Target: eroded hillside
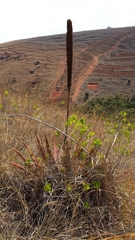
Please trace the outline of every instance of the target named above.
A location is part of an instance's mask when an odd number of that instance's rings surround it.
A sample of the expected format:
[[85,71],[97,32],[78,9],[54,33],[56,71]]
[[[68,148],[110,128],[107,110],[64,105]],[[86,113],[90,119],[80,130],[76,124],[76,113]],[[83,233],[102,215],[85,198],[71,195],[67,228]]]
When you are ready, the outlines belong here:
[[[104,96],[109,94],[120,93],[131,95],[134,95],[135,81],[135,27],[130,27],[128,28],[115,28],[117,29],[110,28],[102,30],[88,31],[74,33],[74,47],[73,70],[73,79],[71,96],[72,98],[72,102],[83,101],[86,92],[91,96],[96,93],[100,96]],[[43,101],[61,101],[66,99],[66,34],[59,34],[61,35],[56,35],[23,40],[0,44],[0,89],[8,89],[17,94],[28,92],[31,95]]]

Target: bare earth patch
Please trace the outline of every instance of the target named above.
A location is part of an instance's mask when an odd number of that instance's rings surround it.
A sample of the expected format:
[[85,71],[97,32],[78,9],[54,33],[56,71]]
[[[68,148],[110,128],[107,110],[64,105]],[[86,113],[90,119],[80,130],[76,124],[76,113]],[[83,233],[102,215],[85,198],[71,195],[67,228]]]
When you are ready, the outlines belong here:
[[[134,95],[135,79],[135,34],[134,27],[130,27],[126,28],[117,28],[80,32],[73,34],[74,42],[73,72],[72,91],[71,97],[73,102],[82,101],[87,91],[92,97],[96,90],[87,88],[89,82],[98,84],[100,93],[99,96],[103,96],[117,93],[121,93],[130,95]],[[26,92],[36,98],[43,102],[50,101],[60,102],[66,99],[67,84],[66,83],[66,37],[64,33],[59,35],[56,35],[23,40],[16,41],[0,44],[0,83],[1,89],[10,89],[10,91],[17,94]],[[58,87],[61,91],[56,91]]]

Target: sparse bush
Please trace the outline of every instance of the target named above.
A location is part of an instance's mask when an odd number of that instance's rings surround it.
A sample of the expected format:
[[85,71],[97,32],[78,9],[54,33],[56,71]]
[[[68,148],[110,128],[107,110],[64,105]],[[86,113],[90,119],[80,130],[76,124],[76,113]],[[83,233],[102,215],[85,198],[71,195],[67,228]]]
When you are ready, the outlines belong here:
[[111,96],[99,98],[97,97],[90,99],[85,105],[80,108],[83,112],[84,113],[93,113],[95,110],[96,114],[104,115],[105,113],[105,116],[109,115],[110,117],[110,114],[113,115],[117,112],[126,110],[125,111],[129,110],[133,112],[134,110],[135,112],[135,105],[134,96],[130,97],[122,95],[118,95],[114,96]]
[[16,78],[14,76],[11,81],[12,85],[13,84],[16,82]]
[[36,60],[38,61],[34,62],[35,65],[39,65],[40,63],[40,61]]
[[84,102],[86,102],[89,98],[89,93],[87,92],[85,93]]

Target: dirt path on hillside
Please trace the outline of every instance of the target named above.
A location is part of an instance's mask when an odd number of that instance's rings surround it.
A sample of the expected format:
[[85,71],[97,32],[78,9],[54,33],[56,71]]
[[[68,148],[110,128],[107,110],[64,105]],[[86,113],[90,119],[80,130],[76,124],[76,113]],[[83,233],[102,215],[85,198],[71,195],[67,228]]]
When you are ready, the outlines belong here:
[[[118,45],[128,36],[124,37],[126,36],[123,37],[118,41],[110,48],[102,54],[95,55],[93,56],[93,60],[91,61],[89,65],[78,80],[76,80],[77,83],[76,84],[73,96],[72,97],[72,103],[74,103],[77,99],[78,96],[81,91],[81,87],[84,81],[88,76],[92,74],[92,73],[95,69],[98,64],[99,60],[99,58],[106,54],[110,53],[111,52],[118,47]],[[104,42],[105,40],[105,39],[101,41],[99,41],[95,43],[90,46],[83,49],[82,49],[81,53],[87,50],[93,46],[94,45],[96,46],[97,43]],[[112,37],[112,39],[118,35],[120,34],[117,34],[117,35],[109,37],[110,38],[106,38],[106,40],[108,39],[109,41]],[[131,35],[130,33],[129,35]]]
[[[73,89],[74,91],[72,98],[72,103],[74,103],[77,99],[77,98],[81,91],[81,87],[86,78],[93,73],[93,72],[97,66],[99,61],[99,58],[106,54],[107,54],[117,48],[120,43],[128,36],[125,33],[125,37],[121,36],[120,40],[116,41],[112,47],[105,51],[101,54],[96,53],[96,46],[99,46],[97,45],[102,44],[107,41],[107,42],[111,42],[111,39],[115,41],[115,38],[124,33],[126,32],[124,31],[120,33],[109,37],[107,37],[99,41],[96,41],[96,42],[85,47],[75,54],[76,57],[82,54],[83,52],[95,49],[95,53],[94,55],[92,51],[93,57],[93,58],[90,62],[86,67],[86,68],[82,70],[83,71],[79,73],[80,77],[73,79],[74,83]],[[57,74],[52,84],[51,85],[49,94],[46,95],[49,95],[49,100],[59,98],[64,90],[62,88],[61,90],[57,92],[56,89],[56,87],[60,79],[64,74],[66,67],[66,59],[65,59],[61,61]],[[129,35],[133,34],[134,33],[129,33]],[[63,87],[63,82],[62,85]],[[66,82],[66,79],[65,80]]]
[[82,83],[83,83],[87,76],[88,76],[93,72],[96,67],[98,63],[99,57],[97,56],[93,56],[93,59],[90,63],[85,72],[85,74],[80,77],[77,81],[77,83],[74,89],[74,93],[72,97],[72,102],[73,104],[76,100],[81,90]]
[[[64,73],[64,72],[66,68],[66,59],[65,59],[61,61],[56,77],[50,87],[49,98],[51,99],[55,99],[61,95],[62,91],[62,88],[61,91],[57,92],[56,89],[57,84],[60,79]],[[108,39],[113,38],[111,37],[115,37],[120,34],[116,34],[115,36],[108,37],[102,40],[98,41],[94,42],[96,43],[91,44],[84,48],[80,51],[76,53],[75,54],[76,57],[81,54],[88,49],[94,47],[92,46],[96,46],[99,43],[101,43]],[[96,56],[95,55],[93,60],[90,64],[87,70],[86,69],[86,74],[84,75],[88,75],[90,73],[88,72],[93,72],[94,68],[97,66],[98,62],[98,60]],[[84,79],[82,76],[79,80],[79,81],[76,87],[75,94],[75,96],[73,96],[73,100],[71,101],[74,101],[77,97],[78,96],[80,87],[81,87],[81,83],[85,80]],[[77,89],[77,88],[79,87],[79,89]],[[77,90],[78,90],[78,94],[77,91]]]
[[50,88],[50,91],[49,98],[53,99],[58,97],[56,96],[60,96],[61,92],[61,90],[58,94],[56,91],[56,87],[58,82],[64,73],[64,72],[66,68],[66,59],[65,59],[61,61],[57,74]]

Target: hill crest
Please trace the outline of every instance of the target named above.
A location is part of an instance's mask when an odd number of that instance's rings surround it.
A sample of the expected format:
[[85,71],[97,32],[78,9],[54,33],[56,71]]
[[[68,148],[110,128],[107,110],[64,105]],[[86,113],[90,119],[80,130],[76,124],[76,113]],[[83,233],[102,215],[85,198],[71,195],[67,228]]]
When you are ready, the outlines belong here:
[[[73,71],[72,90],[71,94],[72,102],[82,102],[86,93],[91,97],[98,92],[98,96],[105,96],[120,93],[118,94],[134,95],[135,79],[135,27],[127,27],[125,28],[109,28],[101,30],[96,30],[73,33],[74,54],[73,57]],[[16,94],[23,93],[27,93],[45,102],[66,100],[66,94],[67,90],[66,83],[66,34],[60,34],[58,35],[54,35],[29,39],[21,40],[0,44],[0,83],[1,89],[8,89]]]

